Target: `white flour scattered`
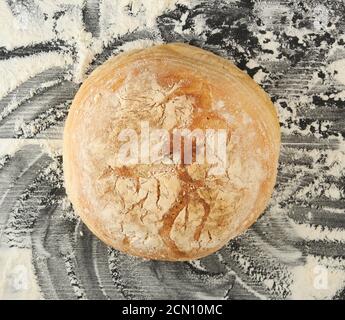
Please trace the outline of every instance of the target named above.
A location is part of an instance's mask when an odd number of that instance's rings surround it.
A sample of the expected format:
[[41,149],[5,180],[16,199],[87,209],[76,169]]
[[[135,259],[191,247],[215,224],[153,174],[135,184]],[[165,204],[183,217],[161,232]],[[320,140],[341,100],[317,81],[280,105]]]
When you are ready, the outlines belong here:
[[100,24],[101,28],[100,37],[106,45],[115,38],[130,32],[142,30],[147,28],[156,31],[156,18],[163,13],[175,7],[177,3],[183,3],[192,7],[194,1],[180,0],[166,0],[151,2],[153,1],[141,1],[136,0],[132,1],[124,0],[117,0],[115,1],[102,1],[100,8],[100,17],[101,15]]
[[338,228],[331,229],[327,227],[319,225],[316,226],[304,224],[299,224],[295,223],[294,222],[293,227],[297,235],[307,240],[314,241],[332,241],[338,243],[344,243],[345,241],[345,232],[341,229],[336,229]]
[[42,12],[37,12],[36,16],[33,16],[32,13],[27,10],[24,5],[18,11],[18,15],[15,20],[7,1],[0,1],[0,19],[1,23],[0,34],[0,47],[4,47],[9,50],[11,50],[17,47],[30,45],[51,40],[55,37],[52,26],[53,26],[53,21],[48,19],[44,19]]
[[32,264],[31,249],[24,249],[0,247],[0,300],[9,299],[13,300],[18,299],[41,299],[41,294],[33,271]]
[[341,60],[337,60],[329,64],[328,69],[330,71],[334,78],[336,80],[340,83],[344,85],[345,85],[345,59],[339,59]]
[[70,64],[72,64],[72,60],[70,56],[53,52],[48,53],[43,53],[31,56],[20,58],[13,58],[9,60],[4,60],[0,61],[0,98],[4,96],[9,92],[14,89],[19,85],[26,81],[35,75],[48,69],[48,68],[59,67],[65,67]]
[[52,87],[60,82],[60,80],[51,80],[53,81],[42,82],[44,83],[40,84],[38,88],[34,88],[29,90],[29,91],[25,97],[19,98],[15,95],[10,102],[0,113],[0,121],[2,120],[12,112],[17,109],[20,105],[22,103],[33,97],[41,92],[45,89]]
[[[66,41],[66,43],[75,47],[77,54],[77,60],[74,66],[74,80],[78,83],[83,80],[89,65],[93,60],[96,54],[101,52],[103,47],[107,46],[111,41],[127,33],[147,29],[158,36],[156,28],[156,18],[163,13],[175,7],[177,3],[191,6],[199,1],[175,0],[150,1],[104,0],[100,2],[100,36],[94,39],[91,33],[85,30],[82,19],[82,12],[83,0],[70,0],[68,1],[40,1],[33,12],[29,10],[23,5],[18,8],[19,14],[14,18],[7,2],[0,2],[0,20],[2,24],[0,31],[0,47],[4,47],[9,50],[22,46],[26,46],[58,39]],[[0,73],[7,75],[0,78],[0,98],[15,87],[15,85],[28,79],[39,72],[53,66],[69,64],[71,57],[61,56],[55,53],[43,56],[39,55],[28,58],[34,61],[28,61],[24,59],[12,59],[12,63],[7,62],[0,63]],[[66,12],[56,20],[52,18],[62,10],[67,8]],[[199,17],[196,29],[199,33],[202,29],[202,22]]]

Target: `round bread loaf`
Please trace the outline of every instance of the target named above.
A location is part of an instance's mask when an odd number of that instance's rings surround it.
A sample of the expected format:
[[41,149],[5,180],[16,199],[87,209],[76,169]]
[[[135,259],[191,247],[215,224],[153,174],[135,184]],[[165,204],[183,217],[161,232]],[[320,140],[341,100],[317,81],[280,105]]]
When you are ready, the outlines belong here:
[[176,261],[197,259],[215,252],[254,223],[267,206],[275,183],[280,146],[280,129],[275,109],[268,96],[251,78],[227,60],[201,49],[185,44],[173,43],[124,53],[112,58],[95,70],[83,84],[76,95],[69,112],[64,131],[63,159],[66,190],[76,212],[92,232],[109,246],[132,255],[152,259]]

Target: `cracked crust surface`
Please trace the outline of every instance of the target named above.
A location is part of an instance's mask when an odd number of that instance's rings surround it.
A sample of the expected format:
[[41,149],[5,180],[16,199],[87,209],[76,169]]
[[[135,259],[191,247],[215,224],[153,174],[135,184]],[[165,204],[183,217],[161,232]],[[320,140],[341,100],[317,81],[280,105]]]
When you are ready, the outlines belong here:
[[[66,190],[76,212],[87,226],[105,243],[124,252],[144,258],[175,261],[196,259],[212,253],[253,224],[266,207],[275,183],[280,144],[280,131],[276,112],[268,96],[253,80],[230,62],[207,51],[184,44],[167,44],[122,54],[112,58],[94,71],[81,87],[74,100],[65,125],[63,158]],[[226,129],[228,136],[226,151],[227,168],[224,175],[210,175],[211,165],[194,163],[187,165],[155,164],[118,165],[115,160],[120,148],[117,138],[121,130],[129,128],[139,132],[142,120],[149,122],[150,127],[167,129],[170,133],[174,128],[203,129]]]

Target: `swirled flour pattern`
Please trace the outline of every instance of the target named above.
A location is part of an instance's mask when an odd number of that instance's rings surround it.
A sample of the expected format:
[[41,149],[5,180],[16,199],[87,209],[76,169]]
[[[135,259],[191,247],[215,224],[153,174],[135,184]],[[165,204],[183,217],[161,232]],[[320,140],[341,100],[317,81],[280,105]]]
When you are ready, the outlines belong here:
[[[118,299],[155,298],[275,299],[310,298],[345,299],[345,273],[344,247],[345,237],[345,46],[345,6],[343,2],[271,0],[206,1],[168,0],[161,1],[135,0],[62,0],[56,1],[40,0],[12,1],[0,0],[0,294],[0,298]],[[188,263],[172,263],[149,261],[127,256],[108,248],[94,237],[76,217],[66,197],[63,185],[61,148],[63,124],[73,97],[86,75],[112,55],[133,48],[170,41],[182,41],[207,49],[232,60],[263,86],[272,98],[279,112],[283,136],[278,181],[270,204],[265,213],[253,227],[217,253],[201,260]]]

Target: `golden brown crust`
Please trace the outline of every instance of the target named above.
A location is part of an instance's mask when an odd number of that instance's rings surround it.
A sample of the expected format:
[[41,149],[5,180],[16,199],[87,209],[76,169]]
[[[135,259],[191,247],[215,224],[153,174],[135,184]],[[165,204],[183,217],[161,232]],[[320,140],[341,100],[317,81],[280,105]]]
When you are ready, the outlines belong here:
[[[174,43],[121,54],[109,60],[94,71],[81,87],[72,104],[65,127],[63,158],[66,190],[75,210],[89,228],[105,243],[126,253],[146,258],[172,261],[197,259],[212,253],[253,224],[266,207],[275,183],[280,144],[280,131],[276,111],[267,94],[248,76],[230,62],[207,51],[184,44]],[[138,132],[142,120],[149,121],[151,127],[167,129],[171,133],[174,128],[226,129],[229,138],[227,146],[227,171],[222,177],[209,175],[211,166],[207,164],[175,165],[154,164],[118,165],[113,160],[119,150],[116,138],[121,129],[132,128]]]

